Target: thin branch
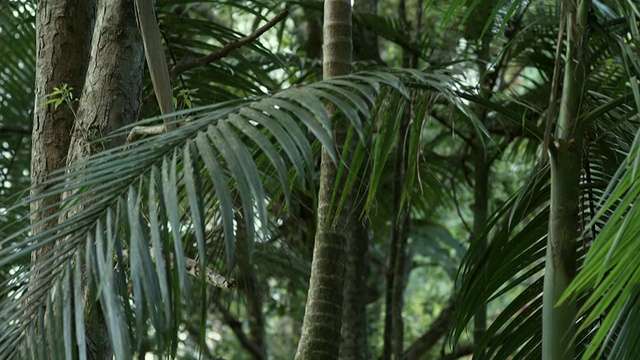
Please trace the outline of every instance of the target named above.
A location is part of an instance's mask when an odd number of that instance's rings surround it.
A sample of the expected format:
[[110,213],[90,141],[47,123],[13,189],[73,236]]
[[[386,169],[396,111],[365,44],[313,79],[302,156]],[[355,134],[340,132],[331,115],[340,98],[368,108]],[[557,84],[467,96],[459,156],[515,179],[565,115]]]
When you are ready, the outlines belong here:
[[[205,279],[207,284],[218,288],[227,289],[235,288],[235,280],[231,278],[228,278],[206,267],[205,274]],[[185,269],[188,274],[197,278],[200,278],[201,272],[198,261],[187,257],[185,257]],[[123,249],[122,256],[125,264],[129,261],[128,249]],[[151,260],[155,263],[155,254],[151,247],[150,252]]]
[[242,323],[238,320],[216,299],[215,304],[217,308],[220,312],[225,322],[231,329],[236,336],[241,345],[257,359],[262,359],[264,358],[259,348],[251,341],[242,328]]
[[454,351],[453,352],[442,355],[439,360],[455,360],[461,357],[470,355],[474,353],[475,349],[476,348],[474,344],[470,343],[462,346],[456,347]]
[[467,136],[463,134],[458,130],[453,127],[453,126],[449,124],[437,114],[435,112],[431,112],[430,115],[432,117],[438,122],[450,130],[466,142],[466,143],[471,144],[473,143],[472,139]]
[[19,134],[24,135],[31,135],[32,131],[30,127],[13,125],[0,124],[0,133],[6,132],[10,132]]
[[[472,343],[469,343],[464,345],[456,346],[451,353],[442,354],[439,360],[455,360],[465,356],[473,355],[476,350],[476,345]],[[493,338],[491,338],[487,344],[488,347],[493,344],[495,340],[498,336],[496,333]]]
[[[219,50],[210,54],[194,60],[188,58],[184,58],[170,70],[170,77],[171,81],[175,80],[177,77],[185,72],[211,63],[227,56],[233,51],[254,41],[275,25],[283,20],[289,14],[289,10],[283,10],[271,20],[261,27],[249,35],[229,43]],[[153,89],[145,98],[140,109],[140,116],[144,117],[149,111],[154,102],[155,94]]]
[[[219,274],[208,268],[205,268],[205,279],[207,284],[220,288],[226,289],[230,289],[235,287],[235,283],[234,279],[224,277],[223,275]],[[197,261],[189,258],[185,258],[185,268],[187,273],[199,279],[201,275],[200,267]],[[152,258],[153,260],[153,253]]]
[[439,339],[449,331],[454,321],[454,312],[456,301],[452,298],[446,308],[443,309],[437,318],[426,332],[411,345],[404,353],[402,357],[405,360],[411,360],[420,359],[435,346]]
[[452,196],[453,194],[452,198],[454,202],[456,210],[457,213],[462,223],[466,229],[471,235],[473,232],[471,228],[467,222],[465,220],[461,212],[459,203],[457,199],[457,196],[454,182],[452,181],[451,180]]

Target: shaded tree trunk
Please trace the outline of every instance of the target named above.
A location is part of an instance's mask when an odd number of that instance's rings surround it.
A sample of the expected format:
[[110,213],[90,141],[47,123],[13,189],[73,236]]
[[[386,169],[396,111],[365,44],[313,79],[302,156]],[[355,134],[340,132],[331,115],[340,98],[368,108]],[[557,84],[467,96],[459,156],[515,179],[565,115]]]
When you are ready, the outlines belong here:
[[[489,178],[492,162],[487,153],[486,145],[478,141],[473,145],[474,183],[474,200],[473,211],[474,215],[473,224],[473,235],[476,241],[480,244],[479,249],[486,249],[488,245],[487,234],[483,234],[485,225],[489,212],[489,202],[491,194],[489,187]],[[487,31],[487,33],[482,37],[477,54],[478,59],[477,63],[481,89],[483,97],[487,99],[491,98],[492,86],[487,75],[487,66],[491,60],[490,49],[493,38],[491,31]],[[487,309],[484,305],[476,313],[474,317],[473,336],[473,340],[476,347],[481,342],[486,332],[487,322]],[[483,125],[487,126],[487,113],[485,108],[478,108],[476,112]]]
[[[342,334],[339,354],[339,358],[344,360],[369,359],[370,355],[367,345],[367,315],[366,311],[367,295],[368,261],[368,228],[358,216],[353,216],[349,225],[350,232],[347,241],[343,312]],[[356,215],[361,213],[362,209],[356,208],[354,211]]]
[[[96,0],[78,1],[55,1],[43,0],[38,2],[36,17],[36,55],[35,106],[32,133],[31,173],[32,197],[38,197],[50,184],[44,184],[51,176],[53,172],[65,166],[71,139],[71,130],[75,119],[74,110],[64,104],[55,109],[54,104],[42,105],[53,91],[55,86],[59,88],[66,84],[73,89],[74,94],[80,94],[83,90],[91,48],[91,40],[95,18]],[[41,222],[59,209],[57,203],[60,199],[59,195],[31,201],[32,226],[33,235],[44,232],[58,223],[56,218]],[[45,254],[52,246],[46,246],[32,253],[32,268],[44,261]],[[39,284],[32,282],[32,288],[37,288]],[[36,277],[37,273],[33,273],[32,279]]]
[[[384,339],[382,359],[401,358],[403,353],[404,337],[404,324],[402,314],[404,302],[404,292],[406,285],[406,249],[410,220],[409,216],[410,204],[409,199],[402,205],[403,189],[406,177],[407,165],[407,156],[409,149],[409,144],[407,136],[412,113],[410,104],[405,107],[399,133],[395,164],[393,183],[393,205],[389,255],[389,263],[387,277],[386,304],[384,327]],[[400,0],[398,4],[398,12],[405,31],[411,31],[411,26],[407,17],[406,4],[405,0]],[[404,68],[411,68],[414,64],[411,54],[406,49],[403,51],[402,64]],[[416,19],[416,26],[420,20]]]
[[[237,281],[239,289],[244,292],[246,302],[247,314],[249,326],[249,335],[251,342],[251,347],[248,349],[254,359],[259,360],[266,360],[268,355],[266,346],[265,319],[263,309],[263,297],[261,285],[255,270],[253,263],[253,256],[247,236],[246,225],[242,217],[238,215],[236,218],[237,229],[236,244],[236,258],[238,269],[238,276]],[[239,208],[241,204],[236,204]]]
[[[366,60],[381,63],[378,46],[378,41],[377,34],[364,28],[363,26],[356,26],[353,30],[353,57],[355,61]],[[353,11],[357,13],[370,14],[377,14],[377,0],[354,0],[353,5]]]
[[[317,359],[337,359],[339,352],[340,336],[342,317],[345,259],[345,248],[347,241],[345,230],[351,215],[351,210],[349,200],[341,209],[331,208],[334,186],[337,190],[337,198],[341,197],[340,187],[336,187],[337,167],[332,161],[325,148],[322,151],[320,185],[318,200],[318,216],[310,282],[301,337],[296,354],[296,359],[312,360]],[[325,79],[350,73],[352,48],[351,35],[351,4],[349,0],[326,0],[324,6],[323,75]],[[348,125],[345,120],[341,120],[336,126],[336,144],[342,149]]]
[[[355,205],[349,228],[350,232],[347,242],[347,250],[344,292],[342,334],[339,355],[340,360],[362,360],[370,358],[367,337],[367,314],[366,310],[367,296],[367,280],[369,272],[368,255],[369,240],[368,227],[368,220],[364,218],[363,202],[358,201]],[[379,59],[377,35],[360,27],[353,29],[353,52],[354,60],[372,60]],[[377,0],[355,0],[353,6],[354,11],[365,12],[375,14],[376,10]],[[361,188],[361,181],[353,187]],[[360,180],[364,178],[362,172],[359,176]]]
[[[33,131],[32,180],[36,186],[51,176],[51,172],[66,165],[73,165],[104,148],[121,144],[125,139],[113,139],[98,146],[95,141],[110,132],[136,120],[140,99],[142,85],[143,55],[142,42],[138,32],[132,2],[124,0],[116,0],[108,2],[84,1],[80,2],[70,1],[52,3],[43,0],[38,3],[37,31],[38,35],[38,53],[36,87],[36,108]],[[87,351],[88,359],[112,359],[113,349],[109,340],[109,334],[100,311],[87,315],[87,348],[79,351]],[[55,109],[52,105],[38,107],[54,86],[59,87],[64,82],[74,87],[74,95],[79,95],[76,117],[70,108],[64,104]],[[44,201],[32,202],[32,213],[60,199],[49,198]],[[32,267],[46,260],[44,254],[47,248],[32,254]],[[36,232],[45,231],[58,223],[58,218],[36,226]],[[65,216],[82,211],[87,204],[71,207]],[[51,209],[31,221],[36,221],[56,210]],[[85,309],[88,313],[100,306]],[[40,191],[37,187],[34,196]]]

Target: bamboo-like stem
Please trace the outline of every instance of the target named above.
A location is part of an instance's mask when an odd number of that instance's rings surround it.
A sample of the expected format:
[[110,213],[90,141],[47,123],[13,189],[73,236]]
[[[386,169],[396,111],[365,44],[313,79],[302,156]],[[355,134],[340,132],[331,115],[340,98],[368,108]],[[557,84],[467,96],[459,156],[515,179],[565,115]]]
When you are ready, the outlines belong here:
[[585,73],[585,58],[587,42],[586,31],[587,14],[590,4],[590,0],[566,0],[564,4],[567,18],[567,40],[564,77],[560,109],[555,138],[549,145],[549,155],[551,167],[551,201],[545,272],[543,304],[543,334],[542,359],[547,360],[574,359],[574,345],[576,306],[574,302],[557,303],[567,286],[576,274],[576,244],[579,228],[579,184],[581,173],[581,163],[583,132],[579,122]]

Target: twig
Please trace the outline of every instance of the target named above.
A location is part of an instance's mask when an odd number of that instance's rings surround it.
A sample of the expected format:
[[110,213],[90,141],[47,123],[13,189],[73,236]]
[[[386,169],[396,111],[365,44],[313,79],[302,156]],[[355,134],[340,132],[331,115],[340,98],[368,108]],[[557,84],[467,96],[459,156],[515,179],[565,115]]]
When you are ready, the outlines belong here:
[[559,84],[560,80],[562,55],[562,40],[565,29],[566,15],[565,16],[564,2],[561,2],[561,14],[557,43],[555,58],[554,71],[552,77],[551,89],[546,122],[544,130],[544,134],[542,146],[541,163],[544,164],[547,162],[548,152],[551,140],[551,133],[554,122],[556,102],[557,100]]
[[[215,272],[209,268],[205,268],[205,279],[208,284],[219,288],[228,289],[235,287],[235,279],[227,278],[220,274]],[[200,267],[197,261],[189,258],[185,258],[185,268],[187,273],[197,278],[201,277]],[[153,260],[153,253],[152,258]]]
[[446,307],[442,311],[427,331],[410,346],[405,352],[402,357],[405,360],[413,360],[421,358],[434,347],[440,338],[448,332],[452,325],[454,320],[454,313],[456,302],[454,295]]
[[[219,288],[226,289],[230,289],[235,287],[235,280],[231,278],[227,278],[224,276],[206,267],[205,273],[205,277],[206,283],[212,286]],[[197,261],[191,258],[185,257],[185,269],[188,274],[197,278],[200,278],[201,274],[200,267]],[[122,253],[123,260],[126,264],[129,260],[128,250],[124,249]],[[154,252],[152,248],[150,248],[150,253],[151,259],[155,264],[155,256]]]
[[[170,79],[173,81],[180,75],[185,72],[208,64],[221,59],[228,55],[233,51],[255,40],[262,35],[268,30],[284,19],[289,14],[289,10],[284,10],[263,26],[259,28],[249,35],[231,42],[229,43],[219,50],[210,54],[191,61],[186,58],[184,58],[170,70]],[[154,102],[155,94],[153,90],[145,97],[140,110],[140,116],[144,117]]]
[[23,126],[11,125],[0,124],[0,133],[7,132],[11,132],[24,135],[31,135],[31,129],[28,127]]
[[475,345],[471,343],[472,344],[468,344],[461,346],[457,347],[452,353],[448,353],[443,355],[440,359],[441,360],[455,360],[461,357],[470,355],[474,353],[475,349]]
[[217,300],[215,300],[215,304],[217,308],[221,313],[224,320],[231,329],[236,336],[242,347],[252,354],[256,359],[264,359],[260,351],[254,342],[247,336],[242,327],[243,324],[237,319]]
[[457,199],[456,191],[454,182],[452,180],[451,184],[453,196],[452,197],[453,200],[455,205],[456,211],[462,223],[466,229],[469,233],[474,233],[469,225],[465,220],[461,212],[458,200]]

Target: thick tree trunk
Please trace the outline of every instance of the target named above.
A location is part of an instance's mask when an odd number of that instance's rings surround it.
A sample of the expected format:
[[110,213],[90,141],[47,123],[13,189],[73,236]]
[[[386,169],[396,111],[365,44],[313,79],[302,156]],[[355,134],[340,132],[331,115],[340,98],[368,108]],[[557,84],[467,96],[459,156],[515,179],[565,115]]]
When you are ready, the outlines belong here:
[[[74,95],[78,96],[83,90],[90,53],[97,0],[75,1],[58,1],[42,0],[38,2],[36,18],[36,72],[34,122],[32,132],[31,176],[32,190],[31,195],[36,198],[51,185],[45,183],[53,172],[65,166],[71,137],[71,131],[75,118],[73,109],[64,104],[55,109],[53,104],[41,105],[54,90],[65,84],[73,88]],[[60,200],[59,196],[31,201],[31,221],[34,226],[32,230],[33,235],[43,232],[57,224],[57,219],[40,222],[58,210],[56,203]],[[32,253],[32,264],[34,268],[44,260],[43,256],[52,247],[44,247]],[[39,284],[32,282],[32,288],[37,288]],[[36,277],[37,273],[33,273],[32,279]]]
[[[38,54],[36,88],[36,113],[33,130],[32,181],[37,185],[46,180],[53,171],[65,165],[73,165],[105,147],[121,144],[124,139],[116,139],[97,145],[95,141],[110,132],[136,120],[142,85],[143,61],[143,48],[137,27],[132,2],[125,0],[114,0],[96,5],[96,1],[69,1],[53,4],[48,1],[39,1],[38,6]],[[88,314],[87,333],[87,354],[89,359],[111,359],[113,352],[106,327],[101,313]],[[63,104],[56,109],[51,105],[39,107],[54,86],[60,87],[62,83],[67,83],[74,88],[74,95],[80,95],[75,118],[72,110]],[[32,211],[37,211],[58,199],[32,202]],[[36,232],[45,231],[57,223],[60,219],[37,225]],[[33,255],[33,267],[44,260],[43,255],[46,248]],[[82,211],[84,207],[78,206],[68,210],[64,217]],[[51,209],[31,221],[36,221],[57,209]],[[37,188],[34,196],[42,190]]]
[[[136,24],[135,15],[132,2],[125,0],[101,2],[97,13],[96,26],[92,42],[92,54],[77,114],[67,158],[67,164],[72,165],[107,147],[123,144],[124,138],[114,139],[97,147],[94,141],[136,120],[141,96],[144,59],[142,43]],[[110,359],[114,349],[111,346],[102,314],[98,313],[88,317],[93,320],[87,330],[88,357],[92,359]],[[70,208],[70,212],[81,212],[83,207]]]
[[[331,208],[333,191],[336,184],[337,168],[324,148],[322,154],[317,226],[310,281],[302,332],[295,359],[313,360],[318,359],[337,359],[339,352],[342,312],[345,260],[345,247],[347,242],[345,230],[351,215],[349,200],[342,209]],[[323,74],[325,79],[350,73],[352,45],[351,38],[351,4],[349,0],[325,0],[324,12]],[[340,149],[344,143],[344,138],[348,124],[344,120],[336,125],[336,143]],[[338,189],[337,199],[342,195]]]
[[567,46],[565,58],[565,67],[559,116],[556,129],[556,136],[549,146],[551,169],[551,201],[543,297],[543,329],[542,358],[546,360],[574,359],[574,343],[576,306],[574,302],[568,302],[558,305],[558,301],[569,283],[576,275],[576,244],[579,228],[579,200],[583,135],[584,131],[578,121],[582,102],[585,66],[586,45],[589,41],[586,37],[586,26],[590,4],[589,0],[568,0],[564,3],[567,19]]

